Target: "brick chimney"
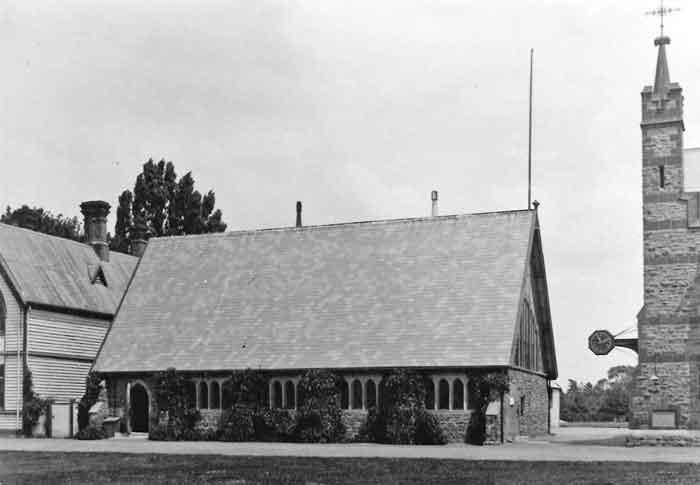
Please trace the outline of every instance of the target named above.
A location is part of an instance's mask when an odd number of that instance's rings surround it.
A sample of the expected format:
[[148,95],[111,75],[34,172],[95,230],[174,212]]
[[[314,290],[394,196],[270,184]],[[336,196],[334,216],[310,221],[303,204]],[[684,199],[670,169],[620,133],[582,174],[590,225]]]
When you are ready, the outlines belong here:
[[434,217],[438,216],[438,192],[434,189],[431,193],[431,199],[432,203],[431,212],[431,216]]
[[147,246],[148,232],[148,228],[143,218],[137,217],[135,221],[133,235],[131,242],[131,254],[139,258],[143,256]]
[[86,237],[86,242],[92,246],[100,260],[107,262],[109,261],[109,249],[107,241],[107,217],[111,205],[104,201],[87,201],[80,204],[81,211],[84,216],[84,229]]

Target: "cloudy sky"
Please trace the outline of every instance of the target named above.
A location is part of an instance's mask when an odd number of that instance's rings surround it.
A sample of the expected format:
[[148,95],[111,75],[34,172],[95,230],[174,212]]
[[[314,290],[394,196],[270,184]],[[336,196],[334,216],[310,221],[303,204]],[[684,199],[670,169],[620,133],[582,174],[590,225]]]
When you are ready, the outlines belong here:
[[[57,213],[79,215],[78,203],[99,197],[115,204],[119,192],[132,186],[141,164],[149,158],[173,160],[179,175],[191,170],[201,191],[213,189],[230,230],[293,225],[295,200],[303,200],[305,225],[428,215],[430,190],[438,189],[442,214],[525,208],[527,199],[527,133],[529,48],[535,48],[534,125],[534,195],[541,203],[540,212],[561,382],[570,378],[596,381],[612,365],[635,362],[635,354],[622,348],[597,359],[587,349],[587,334],[600,327],[617,332],[633,327],[642,299],[640,90],[653,79],[658,18],[642,15],[656,6],[656,0],[368,1],[115,1],[109,2],[0,0],[0,161],[0,205],[38,205]],[[686,147],[700,146],[700,68],[697,53],[700,7],[687,0],[666,3],[684,9],[667,19],[666,30],[673,40],[668,52],[671,77],[686,89]]]

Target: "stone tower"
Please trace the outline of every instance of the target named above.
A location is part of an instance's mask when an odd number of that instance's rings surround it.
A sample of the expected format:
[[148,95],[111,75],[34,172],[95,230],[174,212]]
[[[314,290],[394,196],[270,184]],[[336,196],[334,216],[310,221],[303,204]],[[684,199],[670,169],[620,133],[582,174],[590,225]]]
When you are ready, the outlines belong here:
[[654,39],[658,52],[654,85],[644,87],[642,94],[642,175],[644,263],[644,305],[638,315],[639,370],[632,399],[632,427],[679,428],[700,428],[700,233],[700,202],[697,192],[684,192],[683,141],[683,99],[681,87],[670,80],[666,51],[671,39],[664,36]]

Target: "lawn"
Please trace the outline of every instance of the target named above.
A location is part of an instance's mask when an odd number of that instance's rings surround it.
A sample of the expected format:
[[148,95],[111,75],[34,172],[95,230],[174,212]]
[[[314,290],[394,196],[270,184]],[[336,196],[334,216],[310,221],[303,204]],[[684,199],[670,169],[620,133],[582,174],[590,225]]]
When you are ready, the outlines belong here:
[[700,464],[606,462],[602,463],[562,462],[471,461],[463,460],[361,458],[315,458],[190,455],[24,452],[0,452],[0,483],[169,483],[290,484],[432,484],[499,483],[630,484],[647,483],[670,484],[696,484],[700,475]]

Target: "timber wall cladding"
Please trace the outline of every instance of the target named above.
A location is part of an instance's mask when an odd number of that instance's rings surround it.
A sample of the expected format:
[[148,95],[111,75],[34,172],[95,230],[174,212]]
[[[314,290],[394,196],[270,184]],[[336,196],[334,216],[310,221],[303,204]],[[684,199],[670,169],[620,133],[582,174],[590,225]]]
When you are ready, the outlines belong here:
[[28,352],[27,363],[32,372],[35,391],[44,398],[65,399],[80,399],[85,389],[85,379],[107,331],[109,323],[104,320],[89,318],[67,314],[32,309],[29,314],[27,325],[27,348]]
[[108,321],[46,311],[32,310],[29,315],[27,334],[27,344],[29,353],[37,352],[62,355],[62,356],[94,359],[104,338],[109,325]]
[[[22,367],[17,365],[17,346],[22,347],[22,333],[23,311],[19,303],[16,299],[5,279],[0,272],[0,291],[4,300],[6,308],[6,312],[4,348],[0,349],[5,355],[0,357],[0,363],[4,362],[5,368],[5,410],[10,411],[16,410],[18,403],[21,408],[20,395],[17,390],[21,390],[22,377]],[[15,417],[12,416],[10,428],[5,427],[6,419],[0,418],[0,429],[13,429],[15,425]]]

